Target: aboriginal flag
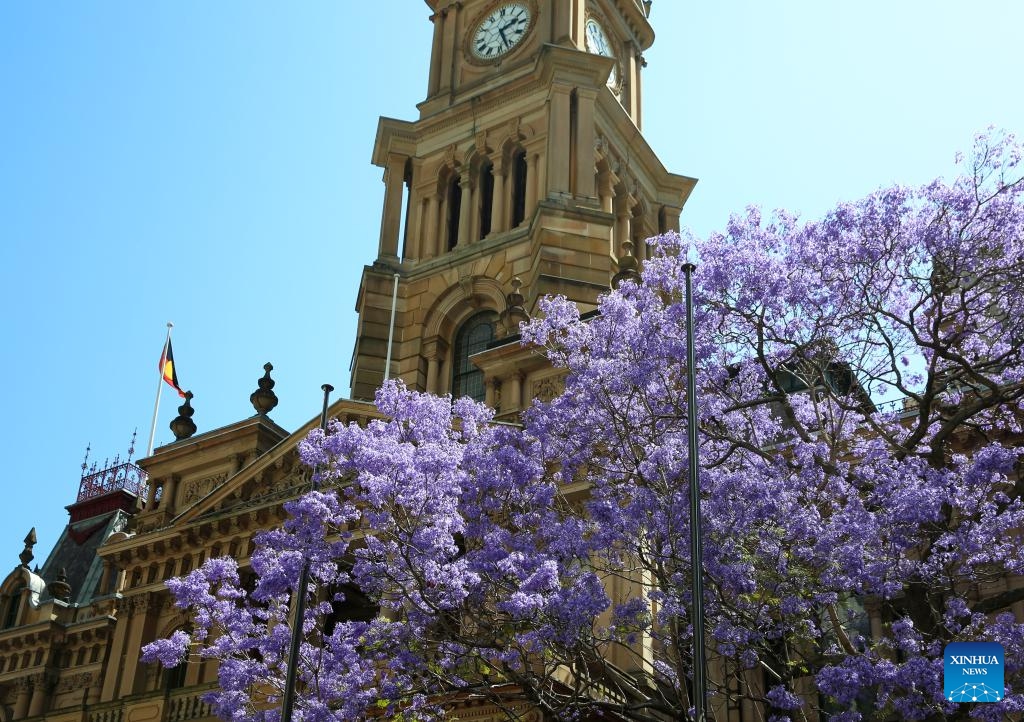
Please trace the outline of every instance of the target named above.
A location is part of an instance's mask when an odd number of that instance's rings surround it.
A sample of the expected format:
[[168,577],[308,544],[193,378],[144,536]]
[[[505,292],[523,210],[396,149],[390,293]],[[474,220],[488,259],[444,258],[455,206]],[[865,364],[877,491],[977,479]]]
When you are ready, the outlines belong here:
[[162,378],[178,392],[179,396],[184,397],[185,394],[180,387],[177,378],[170,338],[168,338],[159,362],[159,368],[162,374]]

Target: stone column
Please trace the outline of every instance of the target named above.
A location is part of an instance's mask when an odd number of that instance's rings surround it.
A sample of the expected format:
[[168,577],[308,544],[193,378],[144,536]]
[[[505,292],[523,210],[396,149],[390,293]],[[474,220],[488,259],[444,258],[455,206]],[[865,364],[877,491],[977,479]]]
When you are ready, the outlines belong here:
[[614,248],[619,249],[624,241],[631,240],[631,203],[628,195],[620,195],[615,198],[616,223],[615,227]]
[[598,183],[598,193],[602,211],[606,213],[614,213],[614,209],[613,205],[614,199],[614,191],[610,179],[610,173],[606,171],[599,174]]
[[575,151],[576,169],[576,196],[583,199],[596,199],[595,182],[595,107],[597,91],[591,88],[577,88],[576,147]]
[[32,677],[32,689],[31,700],[28,709],[28,716],[32,717],[40,715],[43,713],[47,696],[47,689],[46,679],[44,674],[37,674]]
[[458,3],[452,3],[440,11],[443,23],[438,84],[438,92],[446,92],[452,87],[453,81],[452,77],[454,52],[456,51],[456,19]]
[[199,684],[200,680],[200,674],[202,665],[200,660],[198,659],[194,661],[186,661],[187,666],[185,673],[184,686],[189,687]]
[[385,188],[385,195],[382,215],[379,245],[379,258],[398,259],[399,230],[401,224],[402,202],[406,158],[393,154],[389,154],[384,176]]
[[422,225],[425,213],[425,201],[413,199],[410,191],[409,219],[406,231],[406,245],[403,260],[421,260],[424,256],[424,249],[422,243],[422,235],[420,229]]
[[422,161],[413,159],[412,164],[412,175],[407,189],[408,195],[407,202],[402,212],[407,214],[404,232],[404,242],[403,259],[420,259],[423,255],[423,247],[420,240],[421,236],[420,229],[423,219],[423,204],[422,197],[412,183],[421,175]]
[[528,151],[527,162],[527,178],[526,189],[525,210],[524,219],[529,222],[535,212],[537,203],[538,176],[539,154],[537,153]]
[[460,178],[461,196],[460,205],[459,228],[457,246],[462,247],[468,244],[471,231],[472,192],[473,188],[473,183],[469,169],[467,167],[463,172]]
[[473,185],[471,192],[471,228],[468,238],[470,243],[474,243],[480,239],[481,221],[481,210],[482,186],[478,179]]
[[561,2],[553,3],[552,32],[552,38],[555,43],[563,44],[567,41],[571,40],[572,15],[573,7],[570,2]]
[[627,76],[629,80],[628,85],[625,89],[627,96],[628,109],[638,130],[642,130],[641,103],[641,83],[642,69],[645,64],[640,48],[632,42],[627,50]]
[[537,172],[535,190],[538,204],[548,197],[547,182],[547,155],[544,149],[540,149],[536,160]]
[[165,485],[161,506],[164,511],[174,511],[176,507],[176,497],[178,488],[180,481],[180,476],[174,474],[170,476]]
[[85,703],[88,705],[96,704],[99,700],[100,690],[100,675],[86,674],[85,679],[86,688],[85,695]]
[[17,694],[14,706],[13,715],[13,719],[17,720],[25,718],[28,714],[31,689],[28,677],[17,680]]
[[423,342],[422,353],[427,360],[426,392],[435,394],[440,393],[440,372],[444,356],[447,351],[447,344],[439,336],[435,336]]
[[99,591],[102,596],[111,592],[111,586],[113,574],[113,565],[109,559],[102,559],[102,568],[101,579],[99,585]]
[[441,63],[444,16],[445,11],[441,11],[429,17],[433,24],[433,39],[429,73],[428,88],[428,98],[437,92],[440,83]]
[[572,40],[580,48],[584,48],[585,26],[586,15],[584,11],[585,0],[572,0],[573,11],[572,24]]
[[430,258],[439,255],[438,248],[438,213],[440,200],[435,190],[427,196],[426,203],[425,221],[421,229],[422,235],[421,250],[422,248],[424,258]]
[[502,396],[502,412],[505,413],[521,410],[522,406],[522,385],[525,375],[520,371],[516,371],[509,376],[508,392]]
[[[148,596],[144,594],[130,598],[128,605],[130,609],[129,618],[124,622],[128,629],[123,650],[123,662],[118,696],[123,698],[133,693],[136,674],[139,663],[139,651],[142,645],[149,604]],[[121,628],[121,623],[116,626]]]
[[437,388],[439,360],[435,357],[429,357],[427,360],[427,368],[426,389],[427,393],[437,394]]
[[568,194],[570,190],[570,88],[562,86],[552,86],[549,96],[548,156],[546,166],[546,186],[541,187],[542,194],[547,197],[549,193]]
[[147,492],[146,507],[146,511],[150,511],[154,510],[156,502],[156,495],[157,487],[163,483],[155,479],[150,479]]
[[506,164],[503,157],[499,162],[494,164],[492,172],[493,178],[493,187],[491,217],[491,233],[501,232],[508,228],[505,218],[505,209],[508,204],[506,197]]
[[494,408],[495,404],[495,379],[492,377],[485,377],[484,380],[485,395],[484,402],[489,408]]

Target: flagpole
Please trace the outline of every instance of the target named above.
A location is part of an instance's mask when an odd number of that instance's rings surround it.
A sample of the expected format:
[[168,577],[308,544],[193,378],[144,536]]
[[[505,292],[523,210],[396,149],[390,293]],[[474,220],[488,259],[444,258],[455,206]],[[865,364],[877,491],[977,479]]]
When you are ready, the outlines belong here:
[[[146,456],[151,456],[153,451],[155,432],[163,384],[163,373],[164,375],[163,363],[159,369],[158,385],[151,426],[151,431],[149,437]],[[171,336],[172,322],[167,322],[167,333],[164,347],[161,358],[162,362],[165,359]]]

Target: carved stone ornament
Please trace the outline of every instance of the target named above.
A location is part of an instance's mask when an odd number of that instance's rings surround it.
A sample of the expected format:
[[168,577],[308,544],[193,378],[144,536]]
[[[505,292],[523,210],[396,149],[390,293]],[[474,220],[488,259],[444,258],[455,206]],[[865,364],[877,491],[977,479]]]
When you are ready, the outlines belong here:
[[91,673],[80,673],[77,674],[62,676],[59,681],[56,691],[59,694],[66,693],[78,689],[88,688],[92,684],[93,676]]
[[184,504],[190,504],[200,499],[208,494],[228,478],[226,473],[220,474],[197,480],[191,480],[186,483],[183,499]]
[[556,376],[551,376],[534,381],[532,389],[532,396],[537,399],[543,402],[549,402],[563,392],[568,373],[563,373]]
[[460,164],[457,158],[457,148],[455,144],[448,145],[445,155],[445,163],[448,167],[457,168]]

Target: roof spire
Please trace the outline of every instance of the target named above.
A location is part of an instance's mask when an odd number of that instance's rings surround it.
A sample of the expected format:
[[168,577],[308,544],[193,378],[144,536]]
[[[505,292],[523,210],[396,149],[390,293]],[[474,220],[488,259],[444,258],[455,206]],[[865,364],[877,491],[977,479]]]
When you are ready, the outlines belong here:
[[29,563],[34,559],[32,548],[37,542],[36,530],[33,526],[24,539],[25,546],[19,557],[22,567],[28,568]]

